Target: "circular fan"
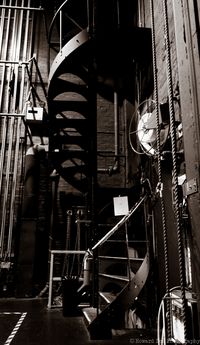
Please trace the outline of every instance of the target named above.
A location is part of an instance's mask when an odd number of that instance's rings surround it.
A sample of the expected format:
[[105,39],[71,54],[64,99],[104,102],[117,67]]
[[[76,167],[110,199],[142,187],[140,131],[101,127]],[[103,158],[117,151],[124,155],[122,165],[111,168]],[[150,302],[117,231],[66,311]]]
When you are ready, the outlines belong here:
[[[157,149],[157,137],[156,122],[156,118],[155,101],[151,100],[146,100],[140,104],[133,115],[130,122],[129,131],[129,139],[130,145],[134,152],[141,154],[156,155]],[[162,147],[165,143],[168,136],[169,125],[163,125],[161,118],[159,113],[160,137],[160,146]]]

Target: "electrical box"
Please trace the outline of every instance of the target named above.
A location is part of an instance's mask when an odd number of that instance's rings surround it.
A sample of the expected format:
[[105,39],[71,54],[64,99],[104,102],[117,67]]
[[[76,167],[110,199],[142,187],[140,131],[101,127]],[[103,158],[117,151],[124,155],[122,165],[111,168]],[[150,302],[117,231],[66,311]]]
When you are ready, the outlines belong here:
[[43,108],[39,107],[28,107],[27,109],[26,120],[27,122],[32,124],[37,123],[41,123],[43,120]]

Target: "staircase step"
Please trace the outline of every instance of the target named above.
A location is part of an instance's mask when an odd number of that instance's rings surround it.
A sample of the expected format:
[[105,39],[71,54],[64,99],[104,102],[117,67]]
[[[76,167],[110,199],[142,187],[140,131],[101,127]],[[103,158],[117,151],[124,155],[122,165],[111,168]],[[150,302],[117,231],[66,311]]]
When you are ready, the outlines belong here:
[[68,80],[63,80],[65,79],[57,78],[54,83],[54,87],[49,90],[49,93],[51,98],[55,97],[63,92],[69,92],[67,91],[79,93],[80,94],[86,98],[87,98],[88,94],[88,89],[86,84],[79,84],[72,82]]
[[83,308],[82,311],[84,315],[86,320],[87,326],[91,324],[94,319],[96,319],[98,311],[98,309],[93,307],[89,307],[87,308]]
[[75,100],[54,100],[51,105],[50,112],[56,114],[63,111],[69,111],[69,110],[73,111],[77,111],[81,113],[86,113],[88,110],[88,103],[87,101]]
[[59,131],[64,130],[74,130],[81,135],[81,134],[86,135],[86,132],[88,136],[88,123],[87,119],[83,118],[73,118],[75,119],[70,118],[70,119],[66,117],[67,118],[62,117],[64,118],[57,118],[53,119],[52,124],[51,122],[53,132],[56,133]]
[[76,162],[76,159],[83,161],[85,161],[87,157],[87,153],[85,150],[81,149],[70,149],[66,150],[60,151],[55,151],[51,152],[51,159],[55,160],[53,161],[62,162],[68,160],[73,159],[74,163],[75,164],[79,165],[77,164],[81,162]]
[[112,275],[111,274],[99,273],[99,276],[102,277],[111,279],[120,281],[129,282],[129,278],[124,276]]
[[85,138],[79,135],[70,135],[67,133],[63,134],[65,135],[59,135],[59,134],[54,136],[54,145],[59,147],[60,143],[62,145],[68,146],[63,148],[66,149],[67,147],[69,151],[71,147],[71,145],[73,150],[73,145],[77,145],[76,146],[81,148],[86,147],[87,142],[86,142]]
[[100,291],[99,294],[99,295],[105,302],[109,304],[113,302],[116,298],[118,294],[114,294],[110,292],[104,292]]
[[130,257],[129,258],[127,257],[111,256],[101,256],[97,257],[100,259],[111,260],[129,261],[128,260],[141,262],[145,259],[144,258]]

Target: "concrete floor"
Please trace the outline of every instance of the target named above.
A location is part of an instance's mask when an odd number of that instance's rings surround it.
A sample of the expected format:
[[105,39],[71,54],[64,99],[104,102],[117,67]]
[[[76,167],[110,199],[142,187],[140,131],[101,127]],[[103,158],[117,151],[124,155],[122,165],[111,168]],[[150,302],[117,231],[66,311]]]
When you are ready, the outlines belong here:
[[[139,330],[133,336],[133,333],[127,334],[111,340],[90,340],[90,339],[81,311],[79,315],[71,317],[64,317],[63,314],[62,308],[47,309],[47,299],[16,299],[0,299],[0,345],[71,345],[83,345],[81,344],[99,345],[103,344],[107,345],[119,344],[123,345],[140,343],[146,341],[148,342],[147,338],[144,339],[143,336]],[[156,344],[156,340],[151,339],[151,342]]]

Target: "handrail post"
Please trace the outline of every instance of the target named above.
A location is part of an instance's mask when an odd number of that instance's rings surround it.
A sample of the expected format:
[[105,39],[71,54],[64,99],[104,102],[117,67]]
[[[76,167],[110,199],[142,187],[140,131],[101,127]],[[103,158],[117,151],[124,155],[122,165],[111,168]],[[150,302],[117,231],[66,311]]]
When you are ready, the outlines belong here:
[[62,10],[60,10],[60,50],[62,50]]

